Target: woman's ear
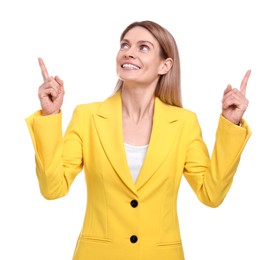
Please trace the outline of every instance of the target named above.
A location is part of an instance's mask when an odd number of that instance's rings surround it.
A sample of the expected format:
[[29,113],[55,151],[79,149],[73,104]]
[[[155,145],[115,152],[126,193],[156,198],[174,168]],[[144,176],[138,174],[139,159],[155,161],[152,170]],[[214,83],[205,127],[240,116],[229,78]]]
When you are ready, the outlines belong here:
[[160,66],[159,71],[159,75],[163,75],[168,73],[168,72],[172,67],[173,63],[173,59],[172,58],[168,58],[164,60]]

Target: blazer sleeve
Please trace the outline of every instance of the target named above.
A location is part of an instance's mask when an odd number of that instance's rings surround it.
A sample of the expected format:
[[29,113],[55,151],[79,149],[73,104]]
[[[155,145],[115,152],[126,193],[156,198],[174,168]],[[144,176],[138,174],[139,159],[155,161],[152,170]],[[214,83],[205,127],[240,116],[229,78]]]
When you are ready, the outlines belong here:
[[67,194],[72,183],[77,175],[83,169],[82,138],[82,116],[78,109],[76,108],[70,123],[67,129],[64,138],[62,132],[62,114],[60,113],[55,115],[41,116],[41,111],[38,111],[25,119],[28,126],[35,151],[35,157],[36,171],[41,193],[47,199],[55,199],[63,196]]
[[246,121],[242,119],[242,127],[233,124],[221,115],[219,119],[213,151],[211,157],[210,157],[206,146],[202,138],[201,128],[195,115],[190,130],[190,142],[189,140],[184,169],[184,175],[200,201],[205,204],[211,207],[216,207],[220,205],[224,199],[230,188],[240,160],[241,154],[251,134],[250,129]]

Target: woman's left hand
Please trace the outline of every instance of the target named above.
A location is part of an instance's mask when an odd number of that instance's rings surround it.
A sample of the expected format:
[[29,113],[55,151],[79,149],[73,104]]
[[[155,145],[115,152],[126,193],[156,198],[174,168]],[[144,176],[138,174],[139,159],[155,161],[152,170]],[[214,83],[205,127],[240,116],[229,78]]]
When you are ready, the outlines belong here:
[[240,86],[240,90],[234,88],[233,89],[231,85],[228,85],[224,92],[223,98],[222,101],[222,115],[228,120],[235,124],[239,124],[248,106],[249,101],[246,97],[246,91],[248,80],[250,76],[252,70],[248,70],[245,75],[242,81]]

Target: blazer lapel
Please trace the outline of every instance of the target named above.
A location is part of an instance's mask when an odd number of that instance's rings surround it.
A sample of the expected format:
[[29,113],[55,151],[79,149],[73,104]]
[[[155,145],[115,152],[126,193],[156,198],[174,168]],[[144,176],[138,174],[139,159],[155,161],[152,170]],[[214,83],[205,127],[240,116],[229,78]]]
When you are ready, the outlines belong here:
[[126,158],[124,143],[122,123],[122,108],[121,95],[119,92],[102,103],[97,113],[93,115],[96,127],[101,143],[109,161],[122,181],[133,193],[137,195],[138,190],[151,178],[163,162],[170,150],[178,131],[179,123],[179,116],[176,108],[173,109],[169,106],[165,104],[158,98],[155,99],[155,104],[151,137],[147,153],[138,178],[135,185],[132,179]]
[[152,131],[149,145],[147,153],[142,167],[138,178],[136,182],[137,191],[150,179],[160,166],[170,151],[171,147],[174,142],[175,137],[176,138],[179,125],[179,114],[177,108],[170,107],[164,103],[158,98],[156,98],[155,103],[153,122]]
[[108,159],[124,184],[134,193],[137,194],[136,187],[132,179],[131,175],[126,158],[126,155],[124,147],[124,142],[122,126],[122,105],[120,93],[118,92],[113,96],[104,101],[95,115],[93,115],[96,127],[101,143],[106,154]]

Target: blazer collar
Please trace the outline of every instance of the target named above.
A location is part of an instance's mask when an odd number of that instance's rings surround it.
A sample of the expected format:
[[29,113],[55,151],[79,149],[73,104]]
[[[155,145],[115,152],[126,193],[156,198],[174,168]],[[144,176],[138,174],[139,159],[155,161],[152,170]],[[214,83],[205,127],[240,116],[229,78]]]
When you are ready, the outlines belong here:
[[152,131],[150,141],[146,156],[136,183],[133,182],[126,158],[124,143],[122,124],[122,105],[120,91],[113,96],[109,98],[100,105],[99,109],[95,115],[93,115],[97,131],[104,150],[109,160],[119,177],[128,188],[135,194],[138,192],[155,173],[163,162],[170,150],[176,136],[178,129],[179,114],[177,109],[164,103],[159,98],[155,98],[155,102]]

